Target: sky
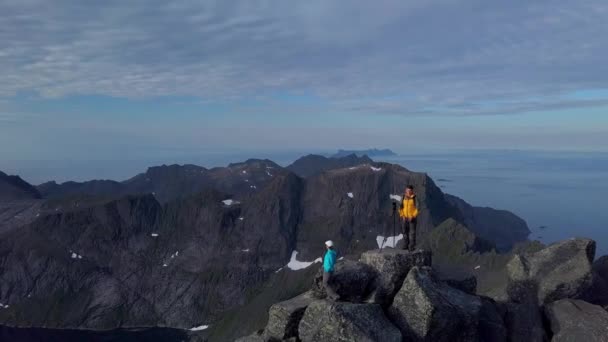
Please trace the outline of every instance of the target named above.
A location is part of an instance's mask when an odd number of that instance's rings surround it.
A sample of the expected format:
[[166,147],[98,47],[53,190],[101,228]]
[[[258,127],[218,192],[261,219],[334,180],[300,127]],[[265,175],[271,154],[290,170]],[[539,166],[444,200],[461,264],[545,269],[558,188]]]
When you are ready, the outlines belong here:
[[71,160],[77,161],[150,159],[181,160],[204,153],[228,151],[326,151],[341,148],[387,147],[399,152],[428,148],[477,148],[606,151],[608,147],[608,3],[604,1],[378,0],[319,0],[295,1],[218,0],[72,1],[0,0],[0,170],[2,161]]

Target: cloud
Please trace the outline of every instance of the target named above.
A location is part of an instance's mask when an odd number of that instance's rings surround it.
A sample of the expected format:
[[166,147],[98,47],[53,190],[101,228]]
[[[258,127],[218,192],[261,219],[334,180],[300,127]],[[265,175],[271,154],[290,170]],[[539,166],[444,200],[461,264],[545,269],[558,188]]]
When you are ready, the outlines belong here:
[[[9,0],[0,3],[0,74],[4,75],[0,88],[0,98],[11,98],[22,92],[33,92],[45,97],[91,94],[131,98],[170,96],[191,96],[206,101],[228,101],[257,98],[273,106],[289,106],[276,99],[275,93],[310,94],[332,110],[407,115],[497,115],[558,108],[578,108],[592,105],[587,99],[563,99],[572,92],[605,87],[608,82],[608,65],[604,60],[608,50],[605,38],[608,34],[608,7],[604,1],[565,1],[558,5],[550,1],[527,1],[489,2],[484,0],[398,1],[269,1],[183,1],[175,4],[160,0],[87,2],[66,0],[62,1]],[[605,104],[604,98],[593,104]]]

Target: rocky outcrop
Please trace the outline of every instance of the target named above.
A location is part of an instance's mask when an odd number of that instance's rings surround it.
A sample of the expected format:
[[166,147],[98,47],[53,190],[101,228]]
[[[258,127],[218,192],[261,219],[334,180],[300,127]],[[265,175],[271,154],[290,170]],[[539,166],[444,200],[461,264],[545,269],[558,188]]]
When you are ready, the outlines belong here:
[[480,298],[450,287],[437,279],[429,267],[415,267],[411,269],[388,312],[390,318],[400,329],[406,340],[417,341],[479,341],[480,314],[482,307],[482,302]]
[[343,302],[332,302],[324,300],[318,300],[309,305],[299,325],[299,338],[304,342],[360,341],[365,342],[377,341],[390,342],[398,342],[402,341],[401,333],[385,316],[380,306],[373,304],[358,304]]
[[307,307],[315,300],[311,292],[310,291],[292,299],[272,305],[269,311],[269,316],[268,323],[262,335],[264,339],[270,340],[274,339],[278,340],[282,340],[298,336],[298,327],[301,320]]
[[537,288],[538,302],[542,304],[566,298],[584,298],[587,294],[593,283],[592,263],[595,255],[595,241],[587,239],[570,239],[552,245],[538,252],[527,255],[516,255],[507,265],[508,274],[512,282],[533,282]]
[[[361,302],[368,298],[374,287],[376,277],[376,273],[372,267],[363,263],[349,260],[341,260],[336,263],[334,272],[330,280],[329,285],[339,296],[342,301],[356,302]],[[313,292],[316,298],[325,298],[327,295],[322,283],[322,269],[320,269],[313,283]]]
[[463,223],[474,233],[481,238],[494,243],[499,251],[504,252],[509,251],[516,243],[524,241],[528,238],[530,231],[525,221],[519,217],[508,211],[495,209],[487,207],[478,207],[472,206],[456,196],[445,194],[446,200],[459,209],[463,216]]
[[549,304],[545,306],[545,311],[553,336],[551,342],[558,342],[581,341],[590,342],[604,342],[608,340],[608,312],[601,307],[579,300],[564,299]]
[[387,248],[382,250],[374,250],[366,252],[361,255],[360,261],[365,264],[370,265],[377,273],[374,291],[370,299],[371,302],[379,304],[386,307],[392,303],[394,297],[401,287],[402,283],[412,267],[419,266],[431,266],[432,258],[430,251],[421,251],[411,252],[398,249]]

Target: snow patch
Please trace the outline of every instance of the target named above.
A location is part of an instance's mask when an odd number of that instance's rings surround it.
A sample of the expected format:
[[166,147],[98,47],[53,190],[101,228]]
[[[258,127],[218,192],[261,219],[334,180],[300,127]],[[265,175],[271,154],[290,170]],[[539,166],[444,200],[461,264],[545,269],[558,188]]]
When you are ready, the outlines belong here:
[[222,203],[227,206],[230,206],[234,204],[238,204],[240,202],[236,201],[235,201],[231,199],[225,199],[227,200],[223,200]]
[[275,273],[279,273],[282,269],[283,271],[283,267],[279,268],[279,269],[275,271]]
[[247,174],[247,172],[248,171],[244,170],[243,169],[242,174]]
[[382,170],[381,168],[378,168],[371,166],[371,170],[375,172],[378,172]]
[[480,267],[482,266],[478,265],[474,268],[475,270],[480,269]]
[[0,304],[0,308],[8,309],[9,307],[9,305],[7,305],[9,304],[5,305],[1,303]]
[[394,200],[400,202],[402,201],[402,196],[393,194],[392,194],[389,196],[391,200]]
[[403,239],[403,234],[398,234],[400,235],[387,237],[381,236],[382,235],[377,236],[376,240],[379,248],[383,248],[390,247],[395,248],[399,241]]
[[179,253],[177,250],[176,252],[172,254],[170,258],[173,259],[179,255]]
[[266,172],[269,177],[273,177],[273,175],[268,171],[266,171]]
[[253,185],[251,185],[250,188],[255,189],[257,189],[257,186]]
[[74,259],[82,259],[82,256],[74,252],[70,251],[71,255],[71,258]]
[[248,252],[251,250],[249,249],[243,249],[240,251],[244,252]]
[[350,198],[354,198],[354,194],[351,192],[350,192],[346,195]]
[[245,182],[249,182],[249,180],[247,179],[245,179]]
[[163,267],[167,267],[168,266],[165,262],[165,264],[163,264]]
[[292,253],[291,258],[288,264],[287,265],[288,268],[292,270],[299,270],[304,269],[310,266],[315,263],[320,262],[318,263],[322,262],[322,258],[317,258],[317,259],[311,262],[298,261],[296,258],[298,252],[294,250]]
[[209,328],[209,325],[202,325],[200,326],[191,328],[190,330],[193,331],[201,331],[205,330]]
[[157,233],[151,233],[150,235],[153,237],[157,237],[160,235]]
[[244,217],[239,217],[238,219],[241,221],[245,220],[244,219]]

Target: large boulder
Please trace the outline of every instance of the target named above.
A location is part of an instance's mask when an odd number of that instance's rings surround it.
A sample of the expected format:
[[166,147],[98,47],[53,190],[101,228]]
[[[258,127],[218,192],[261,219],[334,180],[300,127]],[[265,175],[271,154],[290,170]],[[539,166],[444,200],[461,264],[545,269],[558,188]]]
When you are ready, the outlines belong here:
[[534,281],[528,280],[526,281],[510,281],[507,287],[507,299],[504,304],[505,318],[505,323],[508,333],[508,340],[511,342],[525,341],[534,342],[542,342],[548,340],[543,325],[542,313],[538,301],[538,284]]
[[[484,304],[480,298],[453,288],[438,279],[430,267],[413,267],[409,273],[388,311],[389,318],[398,326],[406,340],[419,341],[480,341],[480,315]],[[500,325],[500,319],[495,315],[490,321]]]
[[383,342],[402,342],[401,333],[385,316],[381,306],[374,304],[360,304],[341,302],[332,302],[324,300],[318,300],[309,305],[299,325],[299,337],[302,342],[322,342],[347,341],[370,342],[374,341]]
[[[375,270],[369,265],[359,262],[344,259],[337,262],[335,268],[333,275],[330,280],[329,285],[340,297],[340,300],[352,302],[362,302],[369,297],[373,289],[376,276]],[[321,268],[315,277],[313,284],[313,293],[316,298],[326,298],[326,292],[323,286],[322,279],[323,269]]]
[[479,326],[478,324],[479,341],[498,342],[506,342],[508,334],[507,329],[504,322],[502,310],[499,310],[500,306],[490,298],[480,297],[482,305],[479,316]]
[[298,327],[301,320],[308,305],[314,301],[314,298],[311,291],[309,291],[289,300],[272,305],[269,311],[269,320],[262,336],[266,339],[274,339],[281,340],[298,336]]
[[384,249],[382,250],[374,250],[366,252],[361,255],[360,261],[370,266],[378,273],[376,278],[375,289],[369,301],[386,306],[390,306],[394,297],[399,290],[405,278],[413,266],[431,266],[432,258],[431,252],[427,251],[419,251],[413,252],[397,249]]
[[593,285],[589,292],[588,301],[594,304],[599,305],[608,310],[608,255],[599,258],[594,262],[592,266],[593,272]]
[[545,313],[550,325],[553,335],[552,342],[572,342],[576,341],[595,342],[603,342],[608,341],[608,312],[599,306],[593,305],[584,301],[578,300],[564,299],[549,304],[545,306]]
[[566,298],[582,298],[587,295],[593,283],[592,263],[595,255],[596,244],[594,240],[580,238],[567,240],[553,244],[535,253],[526,255],[515,255],[507,265],[508,274],[511,281],[533,281],[538,285],[537,294],[539,303],[543,304]]

